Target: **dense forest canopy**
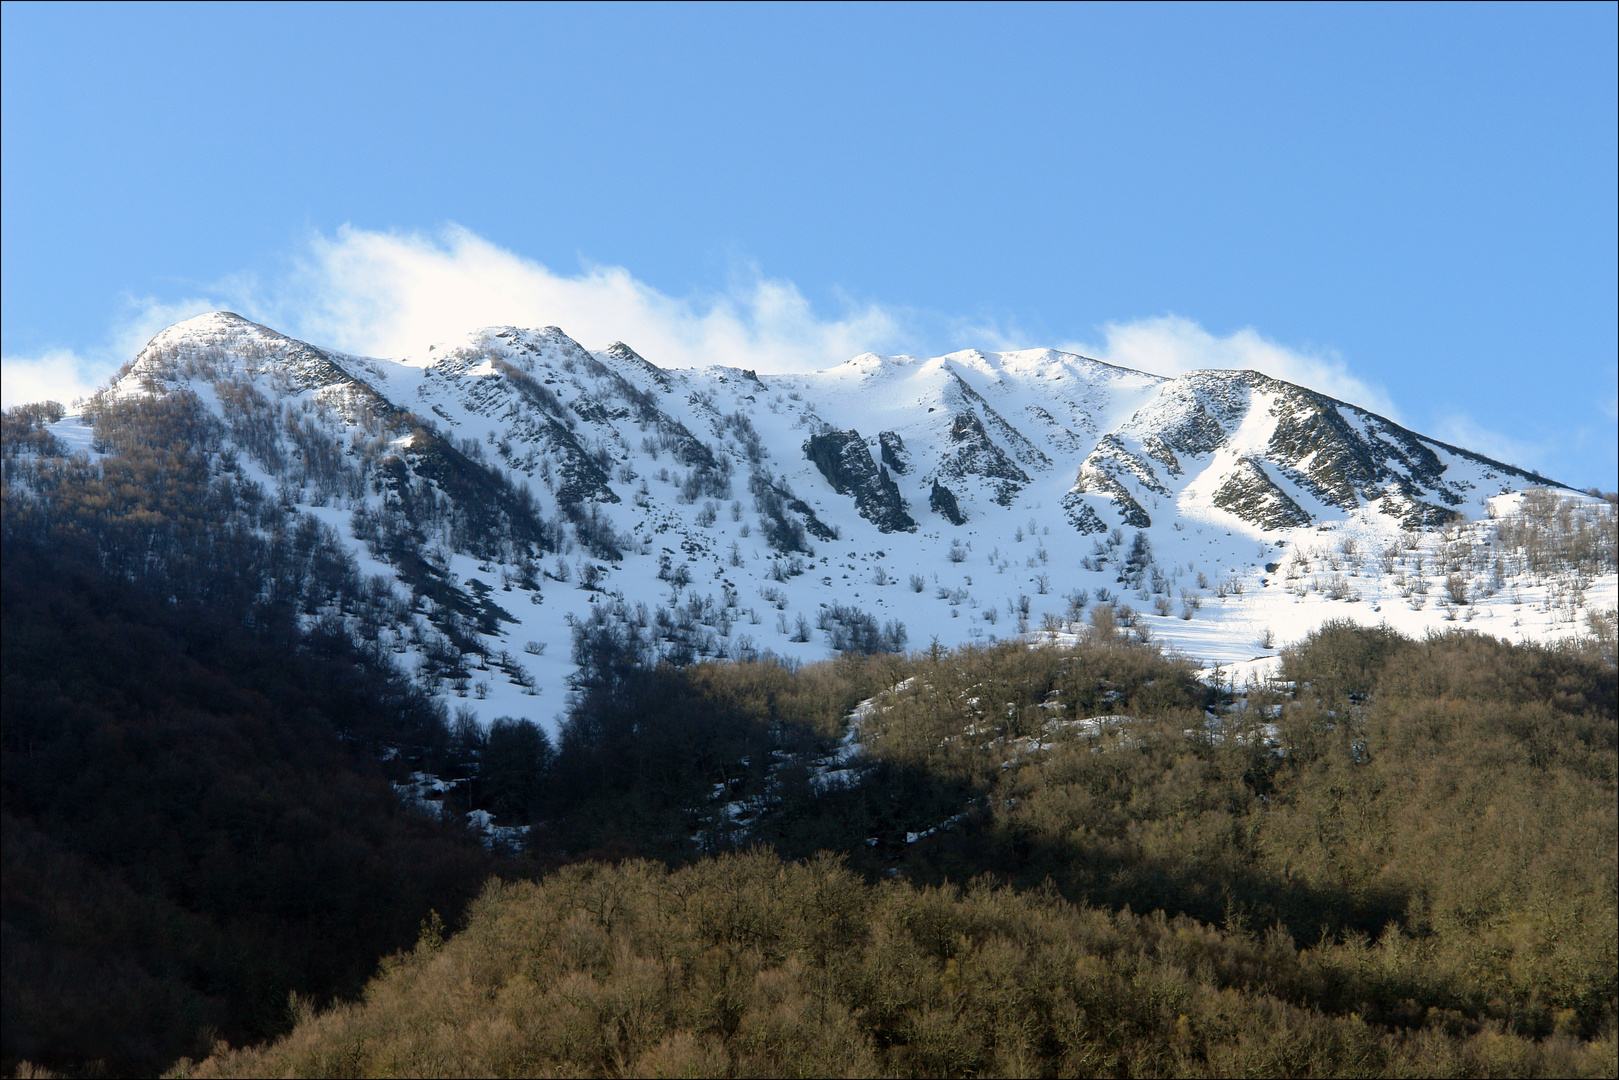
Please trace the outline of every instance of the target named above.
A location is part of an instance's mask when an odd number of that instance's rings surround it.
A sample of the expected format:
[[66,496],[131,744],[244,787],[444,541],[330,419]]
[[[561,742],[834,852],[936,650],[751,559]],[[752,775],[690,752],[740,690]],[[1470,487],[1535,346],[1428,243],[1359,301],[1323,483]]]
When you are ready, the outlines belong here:
[[[1611,617],[1559,646],[1514,645],[1464,630],[1413,641],[1389,630],[1330,623],[1284,652],[1279,679],[1247,686],[1211,686],[1188,661],[1139,640],[1104,604],[1075,644],[850,651],[821,665],[753,661],[656,664],[580,627],[581,670],[556,740],[519,716],[485,726],[448,713],[394,667],[383,629],[399,616],[328,537],[245,480],[204,468],[209,422],[180,403],[106,411],[96,431],[120,452],[92,461],[50,446],[49,409],[6,414],[3,538],[4,1068],[226,1075],[1327,1074],[1614,1075],[1619,1065],[1619,704]],[[469,812],[525,828],[491,850],[459,825]],[[355,635],[322,611],[368,612],[379,632]],[[426,776],[444,779],[427,806],[397,794]],[[1532,544],[1556,544],[1555,505]]]
[[[429,927],[414,949],[388,960],[363,1001],[316,1014],[271,1046],[226,1052],[180,1071],[198,1075],[434,1074],[747,1075],[838,1075],[1611,1075],[1615,1062],[1616,739],[1614,670],[1598,647],[1534,650],[1464,633],[1421,642],[1341,624],[1327,627],[1287,654],[1283,686],[1250,689],[1237,709],[1149,646],[1100,640],[1074,649],[1016,647],[844,660],[795,672],[774,665],[720,664],[646,673],[576,711],[557,764],[553,823],[584,842],[610,839],[628,862],[585,861],[535,881],[491,885],[448,939]],[[868,751],[861,781],[829,790],[804,766],[837,733],[832,717],[876,687],[860,731]],[[749,828],[725,836],[702,818],[716,777],[726,799],[758,810]],[[687,840],[693,830],[729,852],[698,853]],[[1117,709],[1106,724],[1084,724],[1101,704]],[[618,759],[630,774],[603,790]]]

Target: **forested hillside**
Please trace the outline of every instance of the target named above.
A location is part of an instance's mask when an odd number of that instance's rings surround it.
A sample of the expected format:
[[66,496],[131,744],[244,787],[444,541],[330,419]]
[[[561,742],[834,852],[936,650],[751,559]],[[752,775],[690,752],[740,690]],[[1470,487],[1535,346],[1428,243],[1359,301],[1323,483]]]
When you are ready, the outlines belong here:
[[[223,1037],[239,1041],[267,1037],[289,1026],[288,994],[321,1001],[358,992],[380,955],[411,941],[429,909],[457,912],[493,868],[485,850],[466,835],[406,810],[388,781],[408,757],[430,765],[451,742],[442,706],[426,698],[363,643],[300,621],[301,600],[342,582],[343,563],[311,528],[267,529],[226,485],[208,486],[206,439],[189,444],[184,411],[131,412],[107,434],[125,434],[129,452],[97,462],[58,456],[46,499],[19,494],[16,471],[38,467],[17,451],[42,440],[37,417],[6,415],[6,492],[0,560],[4,866],[3,1054],[8,1067],[22,1058],[76,1070],[150,1073]],[[290,587],[279,593],[263,588],[271,577]]]
[[216,610],[172,605],[149,589],[112,579],[90,565],[8,534],[3,547],[4,872],[4,1055],[59,1063],[101,1059],[116,1071],[155,1069],[219,1036],[241,1041],[282,1030],[289,991],[320,1000],[357,991],[381,954],[410,941],[429,907],[456,912],[491,868],[486,854],[466,837],[404,810],[374,752],[380,744],[430,733],[437,718],[407,693],[356,667],[348,642],[256,632]]
[[[1616,1065],[1616,730],[1612,651],[1513,647],[1465,633],[1418,643],[1379,631],[1333,625],[1287,655],[1288,685],[1248,693],[1211,724],[1203,707],[1221,702],[1152,648],[1100,640],[1074,649],[1008,647],[840,662],[792,673],[774,665],[714,665],[634,676],[574,715],[555,781],[561,826],[655,860],[581,864],[532,882],[488,886],[458,934],[426,930],[413,950],[389,959],[361,1002],[314,1015],[269,1048],[225,1052],[179,1071],[191,1075],[802,1075],[1611,1075]],[[864,747],[844,787],[821,784],[793,747],[834,735],[826,719],[875,682],[888,687],[861,715]],[[633,724],[651,741],[609,795],[587,747],[612,756],[635,744]],[[711,830],[716,802],[750,803],[758,816],[728,837]],[[744,851],[699,855],[685,839],[693,832]]]
[[[472,626],[480,608],[446,618],[427,584],[407,602],[361,566],[315,512],[253,481],[193,397],[103,402],[90,455],[53,446],[48,407],[6,414],[3,570],[4,1068],[191,1075],[1326,1074],[1610,1075],[1619,1070],[1619,709],[1612,616],[1587,618],[1585,637],[1521,646],[1462,630],[1415,640],[1385,628],[1331,622],[1283,653],[1279,678],[1233,687],[1144,639],[1122,608],[1100,601],[1062,635],[908,653],[861,647],[870,627],[850,621],[837,659],[658,662],[607,621],[574,624],[570,691],[554,741],[529,717],[454,716],[398,665],[399,627]],[[1524,550],[1611,543],[1611,532],[1558,525],[1555,505]],[[506,829],[468,831],[491,813]]]
[[[1457,622],[1512,640],[1549,641],[1584,629],[1587,613],[1619,606],[1614,504],[1431,439],[1347,403],[1251,372],[1200,372],[1169,380],[1050,350],[855,359],[822,372],[762,375],[751,369],[664,370],[621,343],[592,353],[558,328],[487,327],[394,360],[345,355],[218,311],[162,330],[104,388],[67,411],[13,410],[6,468],[11,492],[53,516],[87,514],[101,522],[108,569],[164,577],[177,595],[211,582],[205,602],[243,608],[278,601],[390,658],[422,691],[488,727],[500,716],[529,716],[555,736],[577,625],[617,639],[647,664],[788,657],[809,664],[846,649],[899,651],[919,644],[993,644],[1110,604],[1126,622],[1209,663],[1247,662],[1263,640],[1293,641],[1331,617],[1393,626],[1412,636]],[[134,515],[130,492],[152,483],[160,509],[162,524]]]

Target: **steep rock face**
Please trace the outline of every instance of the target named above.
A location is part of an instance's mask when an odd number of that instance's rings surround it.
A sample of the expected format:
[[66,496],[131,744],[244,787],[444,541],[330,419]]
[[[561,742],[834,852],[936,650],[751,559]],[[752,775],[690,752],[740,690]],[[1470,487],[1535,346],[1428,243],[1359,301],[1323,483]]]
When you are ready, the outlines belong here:
[[1385,444],[1375,445],[1328,400],[1296,387],[1278,387],[1271,413],[1277,420],[1267,450],[1270,457],[1291,472],[1295,479],[1326,503],[1349,511],[1359,507],[1362,494],[1390,475]]
[[1290,497],[1273,483],[1260,465],[1248,458],[1243,457],[1214,494],[1215,504],[1268,531],[1288,527],[1308,526],[1313,519]]
[[1018,494],[1030,481],[1030,477],[989,436],[982,421],[971,411],[954,415],[949,433],[951,448],[938,465],[937,475],[958,480],[973,477],[986,481],[993,493],[994,502],[1009,508]]
[[1079,497],[1080,493],[1071,491],[1064,499],[1063,505],[1068,521],[1079,534],[1086,535],[1108,532],[1109,526],[1089,503]]
[[1161,496],[1168,493],[1149,463],[1141,456],[1131,452],[1118,436],[1109,435],[1103,438],[1080,466],[1075,482],[1064,502],[1072,515],[1080,514],[1078,496],[1093,492],[1106,496],[1114,507],[1122,524],[1136,528],[1145,528],[1151,525],[1151,517],[1130,490],[1133,486]]
[[905,475],[911,471],[911,457],[905,447],[902,437],[895,431],[881,431],[879,435],[882,462],[896,474]]
[[[261,489],[263,501],[332,529],[350,547],[378,600],[410,614],[377,639],[438,693],[460,686],[452,707],[487,700],[488,715],[530,715],[535,681],[557,684],[573,670],[567,641],[582,627],[671,660],[777,652],[810,661],[826,655],[813,626],[823,609],[847,605],[928,628],[953,643],[1007,634],[1002,615],[1070,593],[1129,584],[1137,610],[1198,580],[1276,562],[1278,547],[1327,545],[1320,533],[1355,529],[1380,551],[1414,531],[1485,516],[1487,497],[1544,481],[1409,431],[1361,409],[1253,372],[1197,372],[1168,380],[1057,352],[961,353],[931,359],[865,356],[822,372],[773,375],[742,368],[660,369],[620,342],[592,353],[557,328],[488,327],[401,362],[353,357],[295,340],[224,312],[164,330],[120,376],[108,399],[176,396],[215,416],[220,467]],[[1149,532],[1153,567],[1137,557],[1127,583],[1117,579],[1137,547],[1129,531]],[[100,453],[82,427],[79,446]]]
[[[597,400],[588,409],[566,406],[547,384],[556,380],[536,377],[519,365],[534,344],[526,341],[518,356],[509,358],[491,347],[450,351],[425,377],[422,398],[453,397],[470,412],[503,414],[509,422],[506,446],[514,439],[534,454],[545,454],[548,469],[554,469],[559,481],[555,489],[560,505],[571,510],[592,502],[619,502],[602,463],[580,443],[576,430],[580,420],[604,424],[629,414],[622,406],[610,410]],[[434,411],[452,427],[458,426],[440,406]],[[570,340],[562,350],[565,355],[577,348]],[[547,344],[559,345],[552,337]]]
[[1150,405],[1136,413],[1119,433],[1138,440],[1148,456],[1162,464],[1171,477],[1183,476],[1180,456],[1194,458],[1207,456],[1226,444],[1230,433],[1244,419],[1249,403],[1252,372],[1193,372],[1166,385]]
[[1471,480],[1446,478],[1447,469],[1438,452],[1445,451],[1480,468],[1488,479],[1510,474],[1531,481],[1529,474],[1483,457],[1420,437],[1384,418],[1310,390],[1275,380],[1266,380],[1274,400],[1270,410],[1276,421],[1266,455],[1290,471],[1299,484],[1327,503],[1349,511],[1392,492],[1409,502],[1427,495],[1452,507],[1459,506],[1476,486]]
[[1535,482],[1520,470],[1424,438],[1378,416],[1310,390],[1251,371],[1192,372],[1166,383],[1113,432],[1102,436],[1080,466],[1073,486],[1063,500],[1071,525],[1084,534],[1111,520],[1136,527],[1151,519],[1147,507],[1166,498],[1212,506],[1264,531],[1295,527],[1368,505],[1413,527],[1432,527],[1453,515],[1446,509],[1480,497],[1480,481],[1504,484]]
[[954,494],[946,487],[934,480],[932,484],[929,497],[930,509],[942,515],[953,524],[959,526],[965,523],[966,519],[960,509]]
[[612,367],[631,382],[645,381],[650,383],[656,390],[668,391],[671,387],[670,377],[665,371],[648,361],[622,342],[613,342],[600,355],[600,359]]
[[856,430],[816,434],[804,443],[804,451],[839,494],[852,494],[862,517],[876,525],[880,532],[914,531],[918,526],[908,513],[903,499],[886,466],[874,462],[865,442]]
[[952,372],[953,378],[946,386],[945,399],[966,415],[981,414],[984,419],[979,429],[986,427],[993,430],[996,437],[1006,445],[1019,462],[1028,467],[1042,469],[1050,466],[1050,459],[1025,436],[999,414],[982,395],[958,374]]
[[1422,530],[1442,527],[1466,516],[1453,509],[1408,496],[1401,492],[1390,492],[1381,499],[1377,507],[1382,514],[1397,519],[1404,528],[1410,530]]

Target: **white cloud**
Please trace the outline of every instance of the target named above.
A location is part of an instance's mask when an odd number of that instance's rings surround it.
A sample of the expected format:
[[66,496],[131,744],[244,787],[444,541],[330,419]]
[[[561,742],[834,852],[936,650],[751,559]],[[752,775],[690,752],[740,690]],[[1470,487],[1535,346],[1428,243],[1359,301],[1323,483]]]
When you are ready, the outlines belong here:
[[397,358],[422,354],[431,345],[488,325],[558,326],[591,349],[622,340],[663,367],[721,364],[775,372],[823,368],[869,350],[898,350],[915,338],[905,330],[913,316],[901,309],[847,302],[841,318],[820,318],[793,282],[765,277],[754,266],[739,266],[726,290],[685,298],[670,297],[618,267],[591,267],[574,276],[565,275],[499,247],[461,227],[450,226],[435,236],[342,228],[333,236],[313,236],[290,272],[265,286],[249,276],[228,277],[210,287],[211,297],[171,302],[129,298],[103,345],[81,352],[54,350],[39,355],[4,358],[4,406],[48,398],[66,402],[94,391],[163,327],[206,311],[226,308],[304,340],[357,354]]
[[0,407],[8,408],[20,404],[52,399],[66,405],[97,390],[125,363],[132,359],[144,344],[161,329],[183,319],[215,309],[213,301],[200,297],[172,303],[126,297],[119,315],[102,344],[81,352],[69,349],[53,349],[34,356],[7,356],[0,360]]
[[51,400],[66,404],[93,391],[102,377],[99,365],[69,350],[53,350],[36,357],[6,356],[0,363],[0,407],[9,408],[19,404]]
[[842,318],[821,319],[793,283],[764,277],[752,266],[741,270],[724,292],[686,298],[670,297],[618,267],[592,267],[575,276],[562,275],[456,226],[433,236],[372,232],[345,226],[332,237],[317,236],[294,272],[264,295],[251,288],[235,289],[247,314],[288,333],[346,351],[393,358],[424,353],[428,346],[488,325],[557,326],[590,349],[621,340],[663,367],[723,364],[774,371],[807,370],[839,363],[861,352],[898,346],[905,340],[902,313],[875,305],[849,305]]
[[1170,376],[1203,369],[1253,369],[1357,405],[1398,421],[1399,411],[1383,389],[1354,377],[1337,354],[1330,352],[1303,352],[1271,341],[1249,327],[1219,338],[1192,320],[1174,314],[1122,323],[1108,323],[1103,329],[1106,344],[1099,346],[1076,344],[1062,347],[1119,366]]
[[[722,364],[776,373],[833,366],[863,352],[949,351],[971,347],[1004,350],[1049,344],[996,322],[843,299],[841,315],[823,318],[791,281],[766,277],[753,265],[740,266],[725,289],[686,297],[673,297],[636,278],[623,267],[592,266],[575,275],[558,273],[455,225],[434,234],[377,232],[349,227],[310,239],[288,272],[263,285],[247,275],[224,279],[206,289],[212,295],[173,302],[126,299],[123,312],[101,349],[4,359],[6,405],[47,396],[65,401],[88,392],[130,358],[160,328],[207,310],[227,308],[295,337],[352,353],[393,358],[424,355],[428,346],[488,325],[557,326],[591,349],[620,339],[662,367]],[[1288,349],[1248,328],[1220,338],[1184,317],[1166,316],[1104,326],[1105,344],[1063,346],[1112,363],[1165,375],[1206,368],[1254,368],[1398,418],[1385,392],[1352,376],[1337,355]]]
[[[775,372],[822,369],[864,352],[920,351],[923,337],[945,340],[948,350],[971,347],[1005,350],[1044,344],[992,320],[960,318],[847,300],[841,317],[821,318],[793,282],[765,277],[753,266],[742,267],[724,291],[680,299],[659,291],[620,267],[592,267],[575,276],[563,275],[491,243],[464,228],[450,226],[435,236],[377,232],[345,227],[332,237],[316,236],[295,272],[263,297],[238,289],[256,318],[300,337],[356,353],[392,357],[423,354],[427,346],[487,325],[558,326],[591,349],[620,339],[662,367],[722,364]],[[1384,392],[1353,377],[1337,355],[1301,352],[1268,340],[1249,328],[1218,338],[1187,318],[1167,316],[1105,326],[1106,346],[1085,352],[1116,364],[1171,375],[1203,368],[1254,368],[1395,417],[1396,410]]]
[[1484,426],[1465,413],[1457,412],[1436,417],[1428,433],[1438,439],[1519,468],[1539,469],[1555,448],[1549,445],[1507,435]]

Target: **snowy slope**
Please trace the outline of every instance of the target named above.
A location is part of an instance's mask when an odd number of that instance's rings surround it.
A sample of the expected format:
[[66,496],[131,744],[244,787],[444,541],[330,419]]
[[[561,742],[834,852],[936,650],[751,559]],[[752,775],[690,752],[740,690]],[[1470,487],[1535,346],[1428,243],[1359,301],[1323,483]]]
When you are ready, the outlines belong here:
[[[392,632],[397,657],[456,707],[553,723],[564,704],[575,627],[607,628],[673,660],[772,653],[812,661],[830,655],[826,616],[836,605],[861,609],[892,637],[902,623],[911,647],[991,641],[1084,617],[1104,602],[1135,609],[1135,628],[1209,662],[1247,661],[1333,617],[1389,622],[1408,633],[1460,621],[1503,637],[1543,639],[1581,630],[1585,611],[1618,605],[1611,553],[1584,568],[1514,563],[1496,537],[1538,478],[1421,436],[1352,406],[1253,372],[1210,371],[1166,379],[1051,350],[919,358],[864,355],[822,372],[778,376],[737,369],[663,370],[620,343],[592,353],[556,329],[487,328],[401,361],[349,357],[285,337],[228,313],[212,313],[163,330],[113,383],[113,396],[193,392],[223,421],[245,474],[343,536],[364,574],[381,576],[413,610],[414,629]],[[1565,490],[1575,524],[1612,529],[1612,508]],[[70,415],[53,430],[89,451],[86,428]]]

